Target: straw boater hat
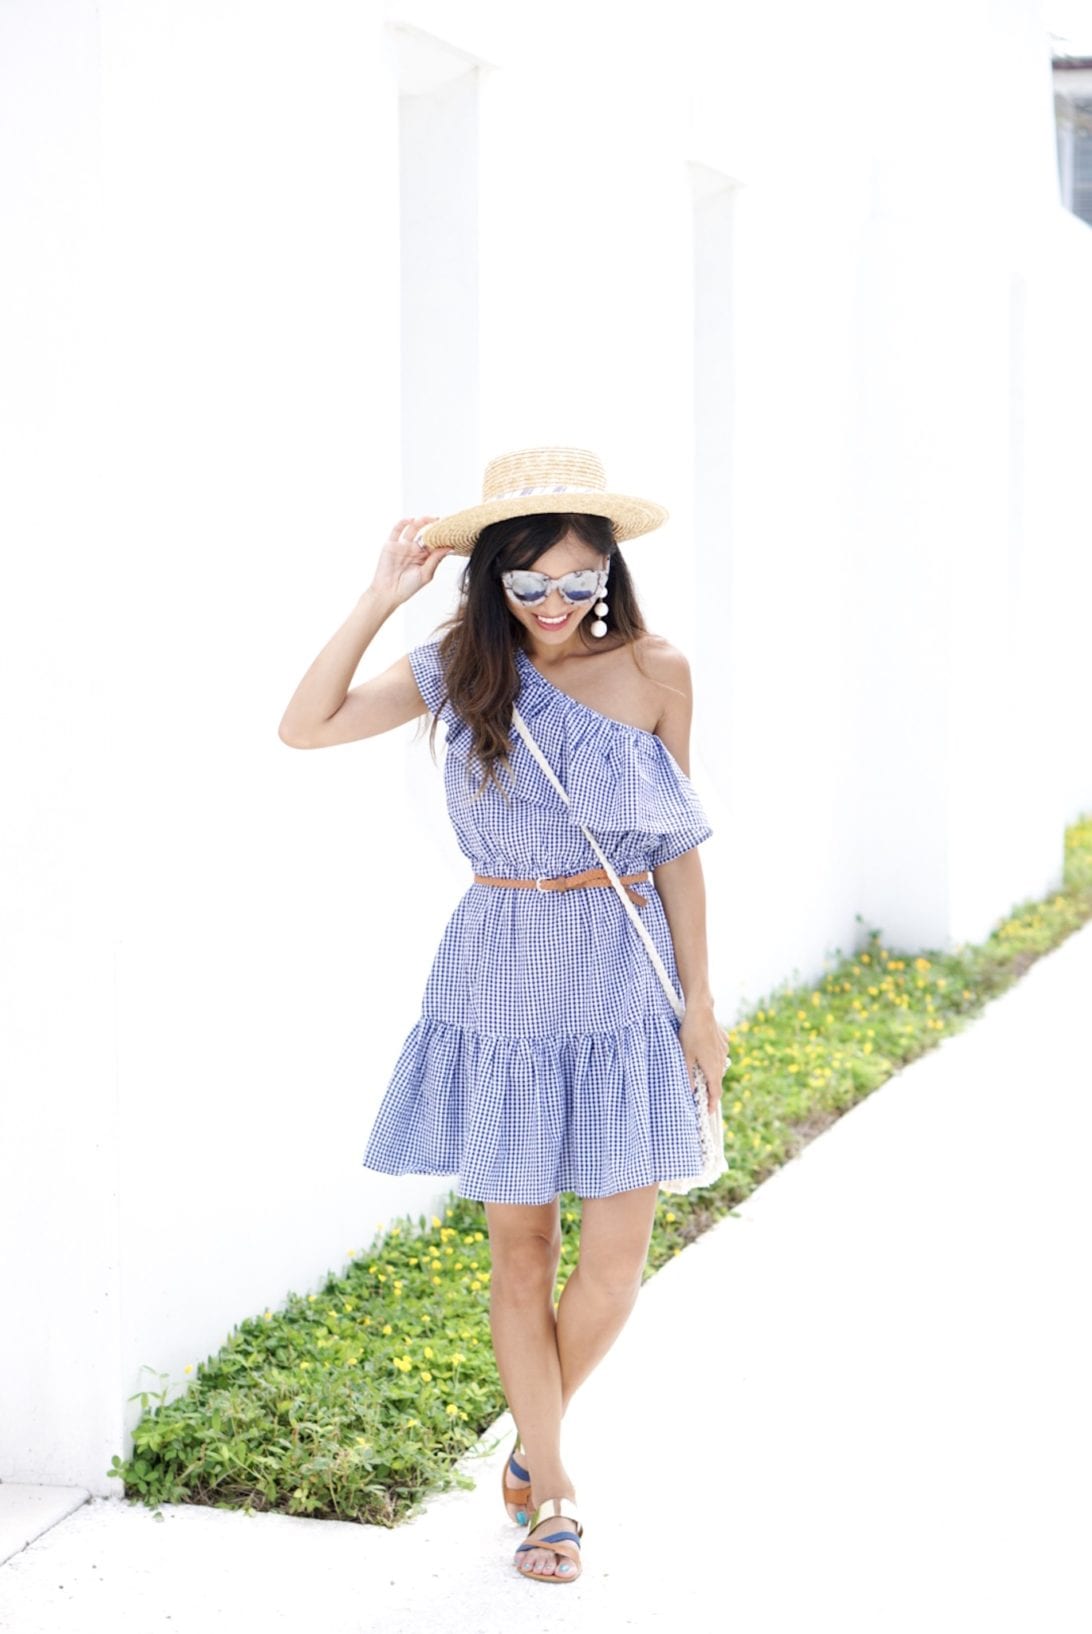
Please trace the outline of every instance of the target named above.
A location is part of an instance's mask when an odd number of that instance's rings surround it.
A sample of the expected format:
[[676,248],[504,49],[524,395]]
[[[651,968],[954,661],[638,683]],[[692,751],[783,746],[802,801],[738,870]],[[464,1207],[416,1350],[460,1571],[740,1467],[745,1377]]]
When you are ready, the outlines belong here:
[[561,511],[600,515],[612,519],[618,541],[639,536],[661,525],[670,513],[654,502],[607,490],[603,462],[589,449],[552,446],[518,450],[494,457],[485,468],[481,504],[446,516],[420,530],[416,542],[433,549],[449,545],[455,554],[470,554],[481,530],[492,522],[525,515]]

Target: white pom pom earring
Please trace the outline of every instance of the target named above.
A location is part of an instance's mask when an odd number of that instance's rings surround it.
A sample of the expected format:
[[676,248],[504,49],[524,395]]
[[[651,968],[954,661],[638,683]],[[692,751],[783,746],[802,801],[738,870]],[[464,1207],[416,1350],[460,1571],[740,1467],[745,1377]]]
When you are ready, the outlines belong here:
[[597,617],[590,627],[590,634],[595,637],[604,637],[607,632],[607,626],[603,619],[609,609],[608,604],[605,599],[605,576],[604,574],[603,589],[600,600],[595,604],[594,611]]

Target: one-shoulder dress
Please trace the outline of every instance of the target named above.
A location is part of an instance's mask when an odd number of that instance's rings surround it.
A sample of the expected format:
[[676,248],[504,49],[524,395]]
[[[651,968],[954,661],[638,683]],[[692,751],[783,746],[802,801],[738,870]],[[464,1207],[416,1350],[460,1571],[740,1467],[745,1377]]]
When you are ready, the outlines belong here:
[[[420,1016],[406,1038],[368,1135],[363,1165],[381,1172],[455,1176],[457,1195],[485,1201],[544,1205],[562,1190],[593,1198],[699,1172],[702,1162],[697,1110],[673,1009],[639,935],[611,885],[548,891],[470,883],[446,924],[425,988]],[[601,865],[578,824],[585,823],[620,875],[658,867],[701,843],[713,833],[690,780],[657,735],[600,713],[554,686],[519,647],[517,707],[572,802],[568,807],[546,778],[513,722],[509,745],[508,799],[492,784],[474,799],[481,773],[477,760],[468,761],[472,733],[447,700],[436,640],[413,647],[408,656],[422,697],[447,728],[444,780],[449,816],[471,872],[520,879],[568,875]],[[669,923],[653,880],[635,886],[648,905],[637,909],[682,1000]]]

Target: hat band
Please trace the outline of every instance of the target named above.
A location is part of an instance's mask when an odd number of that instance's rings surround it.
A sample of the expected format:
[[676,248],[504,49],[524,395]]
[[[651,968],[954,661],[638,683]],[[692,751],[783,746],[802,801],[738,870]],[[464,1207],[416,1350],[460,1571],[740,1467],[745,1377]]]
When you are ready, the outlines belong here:
[[489,496],[485,503],[489,503],[522,497],[552,493],[604,493],[603,488],[578,485],[555,484],[551,485],[529,485]]

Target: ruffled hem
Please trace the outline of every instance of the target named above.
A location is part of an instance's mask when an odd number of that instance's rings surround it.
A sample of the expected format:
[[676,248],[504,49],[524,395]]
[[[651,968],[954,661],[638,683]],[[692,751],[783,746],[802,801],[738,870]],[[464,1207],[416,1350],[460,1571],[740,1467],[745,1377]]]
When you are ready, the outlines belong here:
[[456,1176],[459,1195],[484,1201],[543,1204],[564,1190],[585,1197],[606,1195],[700,1172],[702,1161],[697,1113],[674,1018],[653,1016],[639,1026],[625,1026],[610,1032],[552,1039],[494,1036],[422,1015],[407,1038],[378,1111],[362,1164],[388,1174],[418,1173]]

